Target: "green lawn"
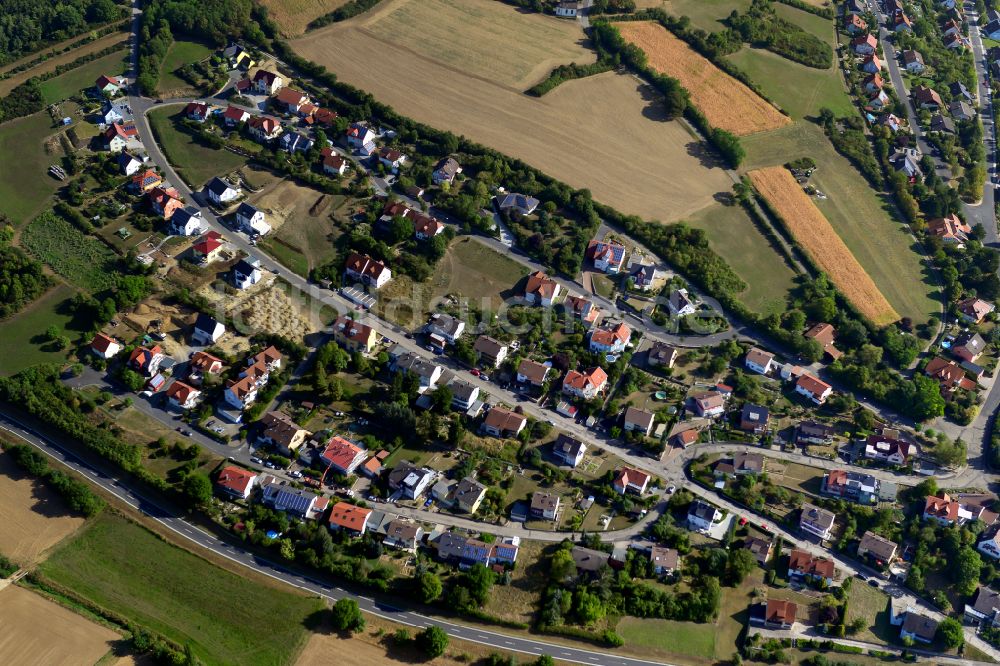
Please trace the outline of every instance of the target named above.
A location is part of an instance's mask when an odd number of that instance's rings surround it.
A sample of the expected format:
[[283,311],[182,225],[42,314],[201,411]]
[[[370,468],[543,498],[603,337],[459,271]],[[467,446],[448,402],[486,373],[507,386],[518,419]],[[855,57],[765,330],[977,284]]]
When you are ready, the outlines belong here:
[[128,62],[128,52],[124,48],[82,65],[41,83],[40,86],[46,105],[61,101],[78,93],[85,88],[93,86],[95,81],[101,74],[119,75],[125,72]]
[[[717,628],[712,624],[699,624],[658,619],[625,617],[618,624],[616,630],[625,641],[626,646],[638,646],[660,650],[673,654],[688,656],[711,660],[715,652]],[[731,646],[731,651],[735,651],[735,646]]]
[[842,75],[837,67],[826,70],[818,70],[788,60],[767,50],[746,47],[727,58],[748,74],[752,80],[760,86],[762,91],[795,119],[801,119],[807,116],[817,116],[820,108],[825,107],[832,109],[838,116],[854,114],[856,110],[845,89]]
[[825,200],[813,199],[894,308],[903,316],[911,317],[915,323],[925,322],[931,314],[940,312],[939,291],[922,261],[905,226],[892,216],[889,198],[873,190],[848,160],[837,153],[819,126],[806,121],[798,121],[787,127],[742,138],[742,143],[748,154],[742,170],[782,164],[794,159],[806,156],[813,158],[819,166],[812,179],[817,188],[829,197]]
[[819,37],[832,46],[836,47],[836,35],[834,21],[779,2],[771,3],[778,16]]
[[881,591],[864,584],[854,581],[851,585],[849,597],[846,624],[850,624],[858,618],[864,618],[866,622],[866,628],[857,634],[855,638],[861,641],[880,643],[891,643],[893,638],[898,636],[898,630],[889,623],[889,597]]
[[48,265],[72,284],[95,294],[112,286],[111,267],[118,257],[104,243],[93,236],[86,235],[61,217],[49,212],[35,218],[25,229],[21,237],[21,242],[34,256]]
[[47,155],[43,141],[55,132],[50,118],[45,111],[0,125],[0,213],[9,216],[18,227],[43,209],[60,183],[46,173],[50,164],[59,164],[62,153],[61,149],[55,154]]
[[212,54],[213,50],[201,43],[183,40],[177,40],[169,48],[161,66],[158,90],[164,92],[191,88],[190,84],[177,76],[174,72],[178,69],[187,64],[203,60]]
[[66,360],[66,352],[55,349],[51,343],[43,341],[41,337],[49,326],[54,325],[65,331],[72,342],[81,329],[73,324],[73,316],[67,312],[68,301],[75,293],[72,288],[63,283],[50,290],[40,298],[15,315],[0,322],[0,337],[6,350],[17,350],[17,352],[0,354],[0,374],[5,375],[13,374],[31,366],[43,363],[60,363]]
[[795,274],[782,257],[757,228],[742,207],[717,204],[704,209],[685,222],[692,226],[707,231],[712,249],[722,256],[747,284],[748,288],[741,296],[742,303],[754,311],[766,314],[785,311],[788,292],[792,287]]
[[74,539],[51,556],[41,567],[42,575],[99,605],[162,634],[182,645],[190,644],[197,657],[208,664],[284,664],[293,662],[309,635],[303,623],[309,615],[325,606],[321,601],[252,581],[219,568],[185,550],[169,544],[151,532],[110,512],[105,512]]
[[679,16],[684,15],[688,16],[695,27],[711,32],[724,29],[721,20],[729,16],[733,10],[743,11],[750,6],[750,0],[666,0],[663,4],[664,9],[670,13]]
[[148,116],[151,126],[166,157],[190,187],[199,188],[212,177],[222,175],[245,165],[245,159],[226,150],[208,148],[196,142],[192,136],[182,131],[175,122],[175,117],[181,113],[178,108],[164,107],[149,112]]

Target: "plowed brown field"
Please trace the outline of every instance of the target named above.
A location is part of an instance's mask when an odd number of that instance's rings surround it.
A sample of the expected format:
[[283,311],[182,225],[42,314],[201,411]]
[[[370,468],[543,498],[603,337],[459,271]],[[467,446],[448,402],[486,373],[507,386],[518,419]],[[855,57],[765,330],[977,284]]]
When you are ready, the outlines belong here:
[[827,274],[835,286],[848,298],[861,314],[876,324],[883,325],[897,320],[901,317],[893,308],[837,233],[790,173],[783,167],[776,166],[748,172],[754,186],[783,220],[795,240],[817,266]]
[[791,120],[741,82],[725,73],[659,24],[652,22],[623,22],[615,24],[622,37],[645,51],[650,66],[658,72],[676,78],[690,94],[691,101],[707,118],[713,126],[741,136],[779,128],[789,124]]

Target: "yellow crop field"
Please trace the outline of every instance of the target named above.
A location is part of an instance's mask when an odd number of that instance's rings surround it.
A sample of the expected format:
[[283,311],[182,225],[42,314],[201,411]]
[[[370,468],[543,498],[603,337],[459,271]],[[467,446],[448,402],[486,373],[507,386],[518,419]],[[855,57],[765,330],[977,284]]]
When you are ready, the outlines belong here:
[[795,240],[816,265],[828,275],[833,283],[858,310],[864,316],[877,325],[884,325],[896,321],[900,317],[822,213],[785,168],[776,166],[752,171],[748,174],[754,186],[782,219]]
[[690,94],[692,104],[705,114],[711,125],[739,136],[780,128],[790,123],[790,119],[744,84],[724,72],[656,22],[622,22],[615,25],[625,40],[639,47],[646,53],[650,67],[658,72],[676,78]]

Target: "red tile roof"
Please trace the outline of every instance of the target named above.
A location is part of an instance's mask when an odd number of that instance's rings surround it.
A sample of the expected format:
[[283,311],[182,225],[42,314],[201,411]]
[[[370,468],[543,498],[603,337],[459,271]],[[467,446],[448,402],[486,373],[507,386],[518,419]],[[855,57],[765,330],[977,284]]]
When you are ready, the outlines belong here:
[[114,339],[102,333],[97,333],[92,341],[91,346],[94,350],[103,354],[107,352],[109,348],[112,344],[117,344]]
[[183,404],[186,403],[193,393],[199,393],[199,391],[186,383],[176,380],[168,387],[166,394],[168,398],[173,399],[179,403]]
[[257,475],[252,472],[236,466],[227,466],[221,470],[217,479],[217,484],[235,494],[242,496],[246,496],[248,488]]
[[372,510],[344,502],[339,502],[332,507],[329,520],[329,524],[333,526],[358,532],[362,531]]
[[334,436],[329,441],[326,447],[322,453],[322,458],[328,463],[341,470],[348,470],[352,465],[358,456],[363,450],[347,440],[338,436]]

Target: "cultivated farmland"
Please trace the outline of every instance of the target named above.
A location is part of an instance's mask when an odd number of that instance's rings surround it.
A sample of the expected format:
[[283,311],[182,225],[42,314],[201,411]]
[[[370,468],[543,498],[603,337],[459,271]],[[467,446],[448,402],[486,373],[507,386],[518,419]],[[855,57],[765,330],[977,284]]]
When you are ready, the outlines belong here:
[[3,630],[0,634],[0,664],[59,664],[88,666],[97,662],[112,649],[113,643],[121,638],[117,633],[108,628],[95,623],[41,596],[21,587],[9,586],[0,591],[0,626]]
[[[12,460],[9,455],[0,454],[0,513],[3,517],[3,527],[0,531],[0,553],[23,566],[32,564],[47,550],[80,527],[84,522],[83,518],[71,516],[59,496],[53,493],[43,484],[26,475]],[[13,663],[9,660],[5,660],[0,656],[0,663]],[[0,655],[4,651],[0,645]]]
[[300,35],[304,32],[311,21],[337,9],[350,0],[261,0],[261,4],[267,8],[270,17],[278,24],[285,35],[292,36]]
[[72,284],[93,292],[98,292],[111,286],[111,266],[118,258],[103,242],[94,237],[86,235],[61,217],[49,212],[36,217],[26,228],[21,237],[22,243],[34,256],[48,265]]
[[52,555],[40,568],[41,575],[93,602],[183,644],[190,644],[197,657],[209,664],[283,664],[294,660],[308,637],[303,620],[324,606],[321,601],[223,570],[187,551],[172,545],[144,528],[110,512],[106,512],[91,522],[79,536]]
[[[5,96],[18,85],[35,76],[39,76],[54,71],[57,67],[74,61],[81,57],[100,51],[117,43],[121,42],[123,47],[127,44],[127,35],[120,32],[113,32],[83,46],[73,49],[44,61],[24,71],[19,72],[0,82],[0,96]],[[37,56],[33,55],[22,60],[30,60]]]
[[[584,47],[584,36],[577,22],[560,20],[533,12],[522,13],[494,0],[391,0],[379,6],[363,23],[363,28],[377,38],[442,63],[459,71],[511,86],[520,91],[542,80],[556,65],[574,62],[582,64],[595,62],[595,52]],[[420,32],[413,30],[415,25],[421,26]]]
[[741,136],[777,128],[791,123],[790,119],[742,83],[725,73],[659,24],[651,22],[623,22],[615,24],[624,39],[642,49],[647,55],[650,67],[659,72],[677,78],[690,94],[692,103],[703,112],[713,126]]
[[790,173],[783,166],[750,171],[749,175],[754,186],[783,220],[795,240],[818,267],[826,273],[841,292],[852,302],[859,312],[876,324],[883,325],[897,320],[900,316],[892,307],[837,233]]
[[[706,159],[698,142],[677,122],[665,122],[655,93],[632,77],[608,73],[563,84],[542,98],[534,98],[490,80],[457,71],[442,63],[374,38],[352,20],[314,31],[291,44],[302,56],[326,66],[341,79],[366,90],[408,116],[435,127],[447,129],[522,160],[575,187],[588,187],[598,200],[626,212],[664,221],[674,221],[713,203],[713,194],[732,189],[724,171]],[[425,27],[420,23],[407,29],[418,33]],[[510,13],[517,10],[502,3],[495,3]]]

